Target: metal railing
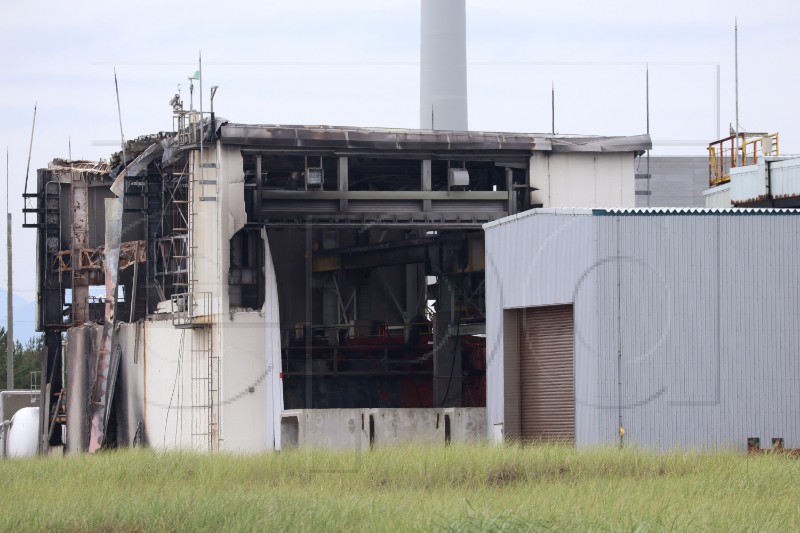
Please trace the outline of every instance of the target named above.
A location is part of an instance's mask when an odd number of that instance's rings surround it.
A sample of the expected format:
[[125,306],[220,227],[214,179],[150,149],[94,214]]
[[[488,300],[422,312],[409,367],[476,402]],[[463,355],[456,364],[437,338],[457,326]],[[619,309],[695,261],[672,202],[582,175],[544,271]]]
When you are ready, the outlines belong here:
[[740,166],[753,165],[758,163],[759,157],[779,155],[779,133],[742,133],[738,137],[734,135],[710,143],[708,147],[709,157],[709,186],[713,187],[730,181],[730,169]]
[[178,136],[178,144],[181,146],[191,145],[199,143],[203,130],[203,122],[201,113],[193,110],[189,111],[180,110],[174,112],[174,126]]
[[171,309],[173,326],[177,328],[193,328],[210,326],[213,320],[212,295],[210,292],[186,292],[171,295]]

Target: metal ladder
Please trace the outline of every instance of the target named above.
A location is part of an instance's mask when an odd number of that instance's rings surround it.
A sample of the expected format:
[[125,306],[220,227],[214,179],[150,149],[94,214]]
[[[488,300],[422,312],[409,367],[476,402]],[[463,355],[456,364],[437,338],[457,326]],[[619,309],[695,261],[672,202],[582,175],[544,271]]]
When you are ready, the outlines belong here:
[[192,445],[198,449],[216,450],[218,439],[218,396],[219,360],[213,348],[213,333],[211,328],[200,328],[193,331],[192,339],[191,362],[192,402]]
[[[218,449],[219,425],[219,358],[214,348],[212,320],[208,319],[202,322],[194,331],[192,339],[192,410],[193,414],[192,429],[193,445],[201,449],[205,448],[211,451]],[[201,202],[217,201],[217,163],[205,163],[201,160],[199,165],[200,175],[196,176],[194,164],[190,170],[189,178],[190,188],[188,196],[188,236],[189,256],[188,295],[192,313],[202,306],[200,313],[206,315],[214,314],[209,293],[198,293],[194,259],[199,249],[195,236],[197,213],[196,199]]]

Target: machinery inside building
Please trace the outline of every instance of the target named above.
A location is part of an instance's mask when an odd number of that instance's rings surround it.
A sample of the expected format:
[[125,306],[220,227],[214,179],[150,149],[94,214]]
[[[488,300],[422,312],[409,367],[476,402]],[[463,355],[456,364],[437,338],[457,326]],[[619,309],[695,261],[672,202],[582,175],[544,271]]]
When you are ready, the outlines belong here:
[[[178,352],[182,355],[189,329],[193,365],[191,408],[207,410],[208,425],[200,434],[219,439],[223,383],[241,355],[226,347],[220,331],[225,324],[230,338],[257,338],[267,323],[263,311],[277,295],[280,350],[280,399],[284,409],[485,407],[485,260],[481,224],[544,204],[570,183],[570,170],[586,179],[580,163],[614,168],[613,180],[595,170],[589,183],[596,189],[621,190],[631,204],[633,157],[646,146],[647,139],[295,126],[269,126],[236,124],[175,106],[176,133],[139,137],[106,162],[56,160],[40,171],[28,213],[38,238],[39,328],[45,332],[48,352],[42,371],[46,413],[41,430],[50,444],[59,444],[62,437],[56,426],[77,417],[108,445],[144,439],[147,408],[131,409],[131,403],[148,403],[148,369],[142,370],[135,386],[125,361],[145,359],[148,348],[137,326],[126,349],[127,323],[161,327],[169,319]],[[63,352],[62,333],[96,323],[93,332]],[[533,170],[545,158],[552,171],[533,179]],[[258,324],[234,331],[246,314]],[[131,397],[131,388],[144,388],[145,398]],[[545,188],[549,198],[537,198],[536,191]],[[84,376],[63,382],[70,372]],[[558,163],[566,156],[574,163]],[[260,381],[246,388],[252,393]]]

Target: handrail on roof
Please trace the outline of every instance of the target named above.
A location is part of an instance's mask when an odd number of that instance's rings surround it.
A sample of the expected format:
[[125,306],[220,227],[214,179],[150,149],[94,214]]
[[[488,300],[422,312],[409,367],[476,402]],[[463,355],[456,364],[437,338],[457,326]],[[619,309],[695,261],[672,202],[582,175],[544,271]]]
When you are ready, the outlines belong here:
[[737,135],[733,135],[713,142],[708,145],[709,159],[709,186],[712,187],[729,182],[731,178],[730,173],[731,169],[736,167],[757,164],[760,157],[779,155],[779,133],[753,133],[741,132],[738,137],[740,142],[736,143]]

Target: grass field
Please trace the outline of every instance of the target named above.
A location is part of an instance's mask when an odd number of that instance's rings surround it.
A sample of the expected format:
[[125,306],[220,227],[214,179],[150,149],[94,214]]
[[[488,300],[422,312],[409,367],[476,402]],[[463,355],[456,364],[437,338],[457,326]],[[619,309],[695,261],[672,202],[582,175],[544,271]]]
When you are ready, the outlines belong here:
[[650,454],[629,450],[605,449],[582,451],[557,446],[529,447],[455,446],[446,447],[383,449],[346,454],[296,451],[253,456],[203,455],[132,450],[57,459],[0,461],[0,528],[5,531],[173,530],[238,531],[287,530],[430,531],[541,531],[800,531],[800,460],[774,455],[748,456],[737,454]]

